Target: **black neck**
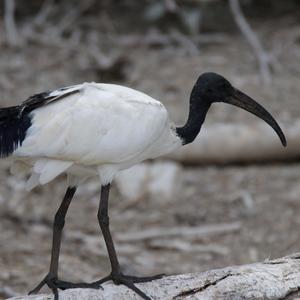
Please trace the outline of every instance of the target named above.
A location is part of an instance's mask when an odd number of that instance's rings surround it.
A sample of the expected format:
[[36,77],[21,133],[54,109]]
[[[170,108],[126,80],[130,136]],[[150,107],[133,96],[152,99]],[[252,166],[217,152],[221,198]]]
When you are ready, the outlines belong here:
[[176,130],[177,135],[182,139],[183,145],[193,142],[196,137],[200,131],[202,125],[205,119],[208,109],[210,108],[211,102],[201,95],[200,90],[195,86],[192,91],[190,98],[190,102],[189,113],[186,123],[183,127],[177,127]]

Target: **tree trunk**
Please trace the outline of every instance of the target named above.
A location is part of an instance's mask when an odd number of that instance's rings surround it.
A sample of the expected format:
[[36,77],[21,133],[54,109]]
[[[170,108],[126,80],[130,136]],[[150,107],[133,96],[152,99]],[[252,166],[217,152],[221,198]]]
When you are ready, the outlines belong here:
[[252,163],[293,160],[298,159],[300,155],[300,122],[296,121],[292,125],[283,127],[287,140],[288,147],[284,148],[276,134],[270,127],[265,124],[259,123],[250,125],[240,124],[226,124],[222,123],[208,126],[203,128],[199,135],[193,143],[185,146],[178,150],[167,155],[168,158],[188,164],[219,164],[242,163]]
[[[258,299],[272,300],[281,299],[297,299],[298,292],[300,289],[300,252],[286,257],[247,265],[235,266],[199,273],[170,276],[165,277],[162,279],[148,283],[138,284],[138,287],[141,289],[153,299],[167,300],[192,299],[206,300],[215,299],[249,299],[253,300]],[[60,292],[59,300],[80,300],[84,299],[103,300],[140,300],[139,296],[124,286],[117,286],[109,282],[103,285],[103,289],[96,290],[84,289],[75,289]],[[53,299],[48,295],[36,295],[34,296],[25,296],[10,298],[12,300],[40,300]]]

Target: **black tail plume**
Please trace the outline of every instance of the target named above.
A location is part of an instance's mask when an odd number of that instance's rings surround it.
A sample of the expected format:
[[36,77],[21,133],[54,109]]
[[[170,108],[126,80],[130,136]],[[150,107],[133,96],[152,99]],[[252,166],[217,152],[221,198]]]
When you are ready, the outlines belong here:
[[31,126],[31,119],[28,113],[22,113],[20,106],[11,106],[13,107],[0,108],[0,157],[6,157],[13,153],[22,143],[25,138],[27,129]]
[[25,139],[28,128],[32,125],[31,121],[31,117],[30,113],[34,110],[38,108],[49,104],[59,100],[76,93],[80,93],[80,86],[73,86],[60,89],[53,92],[45,92],[33,95],[23,102],[18,106],[14,106],[5,108],[0,108],[0,157],[6,157],[13,153],[22,143]]

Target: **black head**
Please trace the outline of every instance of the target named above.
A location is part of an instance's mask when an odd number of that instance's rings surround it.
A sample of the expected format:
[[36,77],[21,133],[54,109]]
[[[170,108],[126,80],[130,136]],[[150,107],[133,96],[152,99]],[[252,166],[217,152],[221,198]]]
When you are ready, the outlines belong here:
[[224,99],[228,97],[233,93],[234,89],[228,80],[227,80],[222,76],[218,74],[211,72],[207,72],[209,73],[204,73],[200,75],[194,87],[194,89],[196,89],[198,93],[201,98],[206,100],[211,103],[216,102],[223,102]]
[[229,81],[222,76],[212,72],[201,74],[199,77],[193,88],[190,99],[190,114],[187,123],[184,127],[176,129],[179,136],[183,136],[184,134],[188,137],[183,137],[184,143],[189,143],[196,137],[205,119],[205,116],[211,104],[215,102],[224,102],[241,108],[257,116],[262,119],[272,127],[280,138],[282,144],[286,147],[286,139],[280,127],[270,113],[257,102],[242,92],[232,86]]

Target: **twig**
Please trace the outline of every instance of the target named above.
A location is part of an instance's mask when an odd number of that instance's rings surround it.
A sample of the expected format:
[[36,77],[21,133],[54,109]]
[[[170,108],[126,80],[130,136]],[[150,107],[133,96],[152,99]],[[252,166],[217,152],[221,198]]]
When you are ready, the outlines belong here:
[[43,24],[46,20],[47,18],[50,14],[54,7],[54,0],[45,0],[41,8],[36,16],[33,21],[33,23],[35,26],[39,26]]
[[15,20],[15,1],[13,0],[5,0],[5,4],[4,21],[6,35],[8,44],[11,46],[17,46],[19,43],[18,35]]
[[229,0],[230,8],[233,15],[234,19],[240,30],[245,37],[248,42],[253,49],[258,61],[261,75],[263,80],[265,84],[269,84],[271,82],[272,76],[271,78],[270,61],[269,56],[264,49],[257,36],[250,26],[245,17],[243,13],[240,5],[239,0]]
[[25,40],[32,38],[36,33],[36,27],[43,25],[45,25],[45,27],[47,27],[45,24],[48,17],[53,10],[55,6],[54,5],[54,0],[45,0],[35,18],[31,21],[23,25],[21,29],[22,35]]
[[200,52],[197,46],[194,42],[193,40],[179,32],[174,30],[175,31],[172,31],[170,35],[172,39],[176,42],[184,49],[189,53],[187,54],[195,55],[199,55],[199,51]]
[[149,246],[152,248],[157,249],[176,250],[180,252],[191,253],[210,253],[218,255],[222,255],[224,256],[229,254],[229,248],[220,245],[214,244],[197,245],[186,241],[184,241],[181,239],[173,239],[169,240],[163,239],[157,239],[159,240],[154,240],[150,241]]
[[72,9],[67,12],[61,22],[54,27],[52,28],[52,32],[49,33],[53,35],[54,36],[60,36],[78,20],[80,16],[94,4],[95,0],[90,0],[88,1],[84,1],[80,2],[80,5],[74,5]]
[[[59,6],[55,4],[54,0],[45,0],[41,8],[35,18],[29,23],[23,26],[22,31],[22,35],[25,39],[48,45],[61,47],[65,48],[67,44],[63,35],[64,32],[70,29],[72,37],[74,31],[72,26],[80,17],[80,16],[94,4],[95,0],[91,0],[85,1],[77,5],[73,6],[65,12],[63,17],[60,22],[54,24],[54,25],[47,21],[50,14],[60,14]],[[42,27],[42,32],[39,31],[37,27]]]
[[214,235],[229,233],[235,232],[241,229],[241,225],[238,221],[233,223],[225,223],[206,225],[195,227],[176,227],[161,229],[163,228],[153,228],[145,230],[138,231],[130,233],[123,233],[117,236],[117,240],[127,242],[130,241],[138,241],[164,237],[165,238],[179,236],[190,238],[201,238],[209,236]]

